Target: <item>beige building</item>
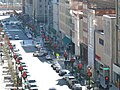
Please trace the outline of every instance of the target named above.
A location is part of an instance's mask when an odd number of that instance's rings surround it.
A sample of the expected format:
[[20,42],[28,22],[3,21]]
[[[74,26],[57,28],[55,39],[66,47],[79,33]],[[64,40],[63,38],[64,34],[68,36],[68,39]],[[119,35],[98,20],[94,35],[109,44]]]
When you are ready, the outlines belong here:
[[116,43],[115,41],[116,45],[116,53],[115,51],[116,56],[115,63],[114,61],[113,68],[113,82],[114,82],[116,86],[120,88],[120,30],[119,32],[120,28],[120,17],[119,19],[120,13],[120,0],[115,0],[116,16]]
[[[113,77],[112,79],[113,73],[113,64],[115,60],[115,45],[116,47],[115,42],[115,22],[116,18],[115,20],[115,15],[103,15],[103,30],[96,30],[95,33],[95,62],[96,60],[95,65],[96,63],[95,67],[97,71],[98,70],[103,77],[107,75],[111,76],[110,77],[110,81],[113,81]],[[109,68],[109,70],[106,70],[106,68]]]
[[70,5],[70,0],[60,0],[59,3],[59,30],[61,31],[61,35],[63,39],[63,42],[65,49],[68,49],[70,53],[71,52],[73,55],[75,50],[74,49],[74,43],[72,43],[72,39],[76,36],[75,35],[72,25],[73,25],[72,22],[72,16],[70,14],[70,7],[71,3]]
[[43,22],[47,22],[48,18],[48,6],[49,2],[48,4],[49,0],[33,0],[33,15],[35,15],[35,17],[38,21]]
[[48,6],[49,2],[48,4],[49,0],[24,0],[22,1],[23,3],[23,8],[24,14],[28,14],[28,15],[33,17],[37,19],[37,21],[43,22],[47,22],[48,18],[47,20],[48,16]]

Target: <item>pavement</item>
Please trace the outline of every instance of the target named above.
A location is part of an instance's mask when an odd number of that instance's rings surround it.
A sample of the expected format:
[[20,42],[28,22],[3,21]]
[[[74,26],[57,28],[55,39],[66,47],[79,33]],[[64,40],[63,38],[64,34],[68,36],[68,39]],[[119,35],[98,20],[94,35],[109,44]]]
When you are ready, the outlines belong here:
[[[104,78],[101,76],[100,78],[100,82],[103,87],[105,88],[106,87]],[[110,90],[120,90],[113,84],[111,83],[109,84],[113,86],[108,89]]]
[[[2,70],[2,65],[0,65],[0,90],[5,90],[5,84],[3,79]],[[62,64],[64,64],[63,61],[64,61],[64,57],[62,55],[57,59],[54,60],[61,62],[62,60]],[[104,83],[104,79],[101,75],[100,80],[100,82],[103,87],[107,87],[106,86]],[[118,89],[116,86],[115,88],[115,84],[114,86],[111,82],[110,84],[113,86],[109,88],[111,89],[108,90],[118,90]],[[27,44],[32,45],[31,41],[26,41],[26,44],[24,45],[29,45]],[[74,64],[74,65],[78,65],[78,64],[77,60]],[[61,50],[61,53],[63,53],[63,50]],[[98,89],[93,89],[96,90]],[[92,88],[91,90],[93,90]],[[21,44],[22,44],[22,43],[21,42]]]
[[2,65],[0,65],[0,90],[5,90],[5,85],[3,80],[5,79],[3,79],[2,70]]

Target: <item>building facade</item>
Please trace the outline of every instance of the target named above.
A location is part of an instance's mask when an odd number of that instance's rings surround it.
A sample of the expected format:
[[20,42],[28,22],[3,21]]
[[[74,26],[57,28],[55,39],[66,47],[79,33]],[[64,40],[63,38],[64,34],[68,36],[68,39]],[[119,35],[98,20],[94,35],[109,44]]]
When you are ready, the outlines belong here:
[[115,0],[116,16],[116,43],[115,41],[116,45],[116,51],[115,55],[116,53],[116,58],[114,63],[113,66],[113,80],[116,86],[120,89],[120,30],[119,32],[120,28],[120,17],[119,19],[120,13],[120,0]]
[[115,42],[115,14],[111,15],[103,15],[103,30],[96,30],[95,33],[95,66],[96,70],[100,72],[100,73],[104,78],[107,74],[110,78],[110,82],[113,81],[113,64],[115,60],[115,45],[116,47]]
[[60,0],[59,3],[59,29],[61,32],[61,38],[62,36],[64,48],[68,50],[68,54],[70,51],[71,53],[71,56],[69,53],[68,57],[69,55],[71,58],[72,54],[76,53],[75,52],[74,47],[75,47],[73,41],[72,43],[74,36],[75,38],[75,35],[72,24],[72,16],[70,14],[70,4],[71,6],[70,0]]

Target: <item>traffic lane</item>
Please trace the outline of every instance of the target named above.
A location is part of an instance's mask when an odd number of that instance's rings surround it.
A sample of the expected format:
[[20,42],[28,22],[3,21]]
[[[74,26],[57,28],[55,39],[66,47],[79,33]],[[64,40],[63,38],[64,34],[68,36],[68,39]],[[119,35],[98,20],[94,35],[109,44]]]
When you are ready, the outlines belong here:
[[22,47],[26,53],[31,53],[32,51],[32,53],[38,49],[34,47],[36,46],[22,46]]
[[21,31],[7,31],[12,37],[14,41],[15,39],[15,35],[18,35],[20,41],[21,40],[28,40],[28,37]]
[[62,79],[63,78],[59,76],[58,73],[57,73],[51,68],[51,64],[50,64],[46,62],[42,63],[44,62],[40,62],[35,56],[32,60],[32,56],[31,58],[30,56],[32,55],[29,55],[29,59],[30,57],[31,59],[30,61],[30,59],[25,61],[28,66],[29,71],[31,74],[32,78],[33,78],[38,82],[36,82],[39,87],[39,90],[47,90],[52,87],[58,88],[56,89],[58,90],[70,90],[66,84],[66,82]]
[[52,87],[58,88],[56,89],[58,90],[70,90],[64,81],[63,79],[62,81],[62,77],[59,76],[58,73],[57,73],[51,68],[51,64],[50,64],[46,62],[42,63],[44,62],[42,62],[37,58],[32,56],[32,53],[26,53],[22,47],[21,46],[19,41],[14,41],[14,43],[12,42],[14,44],[16,44],[16,48],[19,48],[20,52],[19,50],[19,53],[22,54],[23,60],[21,61],[25,62],[28,67],[27,67],[30,74],[30,77],[35,80],[36,80],[37,86],[38,86],[38,90],[47,90]]

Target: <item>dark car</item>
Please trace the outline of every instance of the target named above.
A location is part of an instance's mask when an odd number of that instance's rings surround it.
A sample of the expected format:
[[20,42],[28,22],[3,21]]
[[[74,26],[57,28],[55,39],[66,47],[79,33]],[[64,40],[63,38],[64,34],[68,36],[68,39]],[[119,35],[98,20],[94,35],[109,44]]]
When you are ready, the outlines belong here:
[[52,87],[53,88],[49,88],[49,90],[58,90],[56,88]]
[[20,57],[17,57],[17,60],[22,60],[22,57],[18,56]]
[[44,55],[44,53],[37,51],[36,50],[33,54],[34,57],[39,57]]

